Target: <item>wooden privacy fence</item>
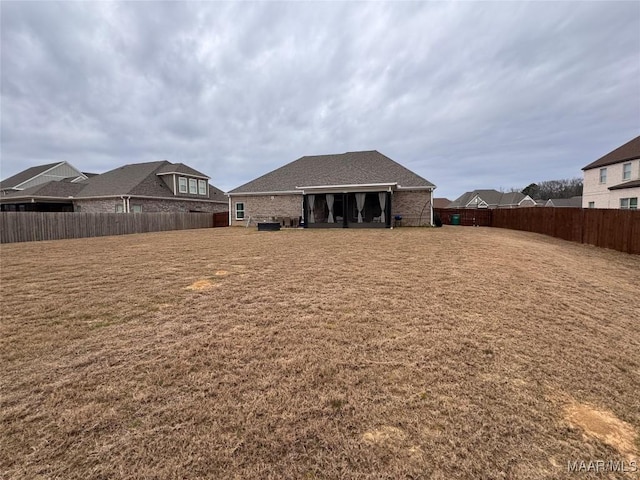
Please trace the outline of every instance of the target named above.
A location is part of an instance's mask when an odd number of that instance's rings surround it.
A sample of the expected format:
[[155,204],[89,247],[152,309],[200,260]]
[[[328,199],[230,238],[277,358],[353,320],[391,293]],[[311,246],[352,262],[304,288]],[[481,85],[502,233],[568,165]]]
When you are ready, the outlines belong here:
[[492,217],[491,226],[496,227],[536,232],[571,241],[588,244],[634,254],[640,254],[640,210],[634,210],[564,208],[536,207],[531,208],[501,209],[492,210]]
[[477,225],[520,230],[544,234],[570,241],[578,242],[640,255],[640,210],[595,209],[540,207],[530,208],[496,209],[434,209],[434,214],[438,214],[444,224],[451,225],[451,215],[456,214],[460,215],[461,225]]
[[202,228],[209,228],[228,225],[228,213],[184,213],[180,212],[162,213],[142,213],[128,214],[118,213],[44,212],[0,212],[0,243],[5,243],[91,237]]
[[491,226],[491,210],[487,209],[464,209],[434,208],[434,219],[437,214],[439,216],[443,224],[448,225],[452,225],[452,215],[460,215],[460,225],[467,226]]

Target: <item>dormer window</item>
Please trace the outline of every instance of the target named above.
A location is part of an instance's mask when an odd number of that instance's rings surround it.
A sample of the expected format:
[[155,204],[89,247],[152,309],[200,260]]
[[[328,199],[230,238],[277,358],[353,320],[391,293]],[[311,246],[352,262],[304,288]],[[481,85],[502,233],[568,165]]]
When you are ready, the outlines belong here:
[[198,194],[206,196],[207,194],[207,182],[204,180],[198,180]]
[[184,193],[186,194],[188,192],[187,187],[187,178],[185,177],[179,177],[179,193]]
[[192,178],[189,178],[189,194],[196,194],[198,193],[197,186],[197,180]]

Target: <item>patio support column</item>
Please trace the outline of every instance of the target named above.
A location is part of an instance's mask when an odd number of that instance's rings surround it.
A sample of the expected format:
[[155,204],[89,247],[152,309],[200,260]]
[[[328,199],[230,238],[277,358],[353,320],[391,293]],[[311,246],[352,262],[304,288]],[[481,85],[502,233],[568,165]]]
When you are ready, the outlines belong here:
[[342,204],[343,206],[343,216],[342,214],[343,222],[343,228],[348,228],[348,214],[349,210],[348,199],[348,194],[344,193],[342,196],[343,200]]

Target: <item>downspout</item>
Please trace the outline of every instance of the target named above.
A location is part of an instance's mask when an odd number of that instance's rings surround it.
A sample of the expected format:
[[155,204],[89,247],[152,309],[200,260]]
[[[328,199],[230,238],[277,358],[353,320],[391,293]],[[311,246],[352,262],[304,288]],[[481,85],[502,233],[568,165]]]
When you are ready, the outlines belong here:
[[232,226],[232,206],[231,197],[229,194],[228,199],[228,222],[229,226]]
[[127,211],[127,207],[126,200],[124,195],[119,196],[121,197],[123,204],[123,213],[126,213]]

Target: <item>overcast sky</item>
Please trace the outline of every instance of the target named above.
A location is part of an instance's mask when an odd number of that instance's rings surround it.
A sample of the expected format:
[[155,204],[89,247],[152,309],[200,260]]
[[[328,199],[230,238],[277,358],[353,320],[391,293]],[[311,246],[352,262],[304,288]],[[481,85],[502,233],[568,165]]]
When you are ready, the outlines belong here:
[[463,3],[215,2],[15,2],[1,1],[1,178],[5,178],[29,166],[65,160],[83,171],[100,173],[128,163],[162,160],[185,163],[210,176],[212,184],[227,191],[301,156],[376,149],[438,185],[436,196],[455,197],[474,188],[521,188],[534,181],[581,176],[581,167],[640,134],[640,2],[467,2]]

